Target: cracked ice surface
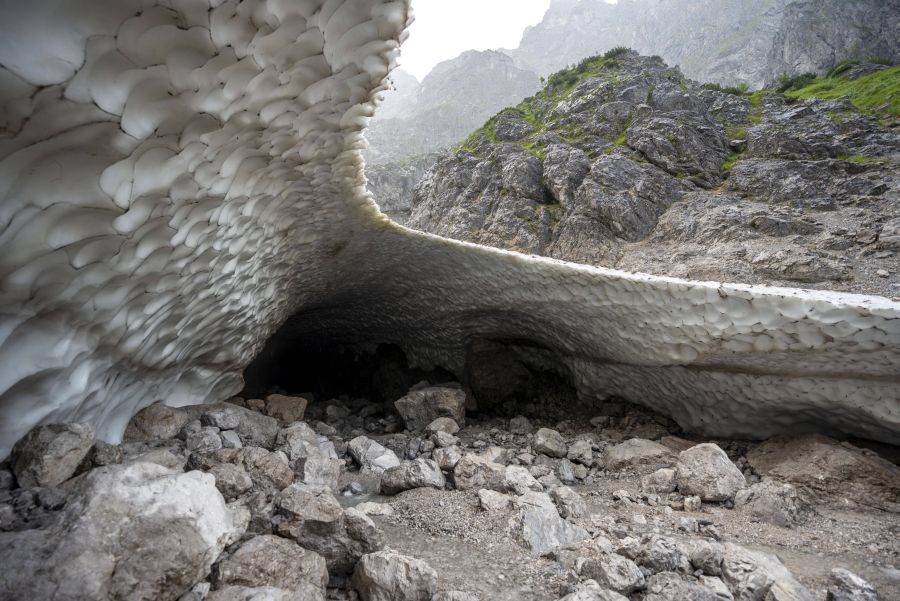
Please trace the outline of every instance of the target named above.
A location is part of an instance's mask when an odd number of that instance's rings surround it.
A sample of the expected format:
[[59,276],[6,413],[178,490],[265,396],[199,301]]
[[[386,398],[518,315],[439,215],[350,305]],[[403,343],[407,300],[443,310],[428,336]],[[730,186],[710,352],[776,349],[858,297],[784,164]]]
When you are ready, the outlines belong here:
[[554,351],[586,398],[614,392],[672,415],[684,426],[714,434],[760,436],[803,429],[819,429],[900,442],[900,304],[876,297],[683,281],[581,266],[445,240],[401,228],[384,218],[364,191],[360,135],[394,58],[409,15],[406,1],[364,0],[41,0],[24,4],[0,0],[0,434],[0,455],[35,423],[86,419],[97,424],[100,437],[116,440],[133,411],[160,398],[174,404],[223,399],[241,388],[241,371],[290,314],[297,334],[357,342],[397,342],[418,362],[460,367],[467,338],[485,336],[534,340]]

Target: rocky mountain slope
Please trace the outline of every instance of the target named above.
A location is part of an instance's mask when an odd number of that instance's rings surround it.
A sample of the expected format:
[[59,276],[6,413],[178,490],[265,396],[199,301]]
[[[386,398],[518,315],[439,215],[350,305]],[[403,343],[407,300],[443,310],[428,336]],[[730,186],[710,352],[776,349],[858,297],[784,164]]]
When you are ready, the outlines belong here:
[[623,0],[614,5],[598,0],[554,0],[541,23],[525,30],[519,48],[507,52],[515,63],[496,52],[469,52],[441,64],[420,85],[409,75],[399,71],[392,76],[396,90],[387,93],[366,135],[370,146],[366,154],[367,165],[394,165],[398,180],[390,181],[390,168],[373,177],[382,184],[374,193],[389,188],[388,195],[404,189],[409,163],[459,142],[498,109],[515,104],[539,89],[538,75],[544,76],[620,45],[648,55],[658,55],[694,80],[732,85],[744,82],[754,89],[775,85],[782,74],[825,73],[841,60],[878,58],[895,64],[900,61],[900,38],[893,33],[900,30],[900,0],[854,0],[849,2],[829,0],[664,0]]
[[393,91],[385,94],[386,113],[379,110],[378,116],[371,122],[365,136],[370,145],[365,154],[367,165],[401,160],[445,148],[457,142],[496,111],[534,93],[540,86],[539,77],[531,71],[518,68],[510,57],[498,51],[467,51],[455,59],[438,64],[417,87],[401,73],[399,80],[399,95]]
[[[485,126],[436,163],[416,188],[409,226],[444,236],[594,265],[693,279],[798,286],[900,296],[900,177],[897,169],[900,134],[879,123],[872,111],[896,121],[899,68],[854,66],[833,78],[783,95],[769,90],[746,96],[706,88],[688,79],[657,57],[647,58],[625,50],[589,60],[575,68],[555,74],[537,95],[492,117]],[[852,87],[863,113],[847,99],[802,99],[814,93],[836,96]]]

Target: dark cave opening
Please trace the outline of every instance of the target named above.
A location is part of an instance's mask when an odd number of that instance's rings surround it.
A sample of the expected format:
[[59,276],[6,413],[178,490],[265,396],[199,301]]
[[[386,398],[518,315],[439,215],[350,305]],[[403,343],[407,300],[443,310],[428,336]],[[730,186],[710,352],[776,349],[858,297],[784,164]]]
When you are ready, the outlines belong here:
[[411,368],[405,354],[400,347],[390,344],[380,344],[373,347],[359,348],[332,345],[322,340],[302,340],[290,345],[280,344],[278,349],[266,348],[245,371],[245,387],[242,396],[259,396],[274,392],[305,395],[311,396],[314,401],[345,397],[363,397],[378,403],[392,402],[403,396],[413,385],[424,380],[432,384],[457,380],[453,374],[441,368],[429,370]]
[[602,410],[609,414],[623,415],[638,407],[617,399],[584,399],[577,393],[570,371],[555,353],[534,341],[519,339],[473,338],[467,344],[463,368],[455,371],[439,366],[429,370],[413,367],[400,345],[386,343],[358,346],[333,344],[326,336],[312,338],[281,332],[272,337],[262,352],[245,370],[245,389],[240,396],[254,398],[276,393],[306,396],[316,405],[335,399],[364,399],[384,405],[388,412],[393,411],[393,403],[423,381],[432,386],[442,385],[461,386],[467,394],[467,415],[478,418],[509,418],[520,415],[546,422],[553,422],[576,418],[588,420]]

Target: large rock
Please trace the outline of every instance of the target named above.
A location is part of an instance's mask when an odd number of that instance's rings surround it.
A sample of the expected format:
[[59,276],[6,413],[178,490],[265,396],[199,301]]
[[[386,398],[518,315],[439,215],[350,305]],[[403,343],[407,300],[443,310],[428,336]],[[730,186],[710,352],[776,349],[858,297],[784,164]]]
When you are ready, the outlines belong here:
[[753,601],[757,599],[769,601],[815,601],[815,597],[802,585],[794,577],[774,555],[748,549],[731,543],[726,543],[723,564],[723,578],[736,600],[744,600]]
[[400,460],[394,452],[388,449],[377,442],[364,436],[360,436],[351,440],[348,445],[348,450],[350,454],[359,466],[363,469],[379,474],[383,473],[387,469],[400,465]]
[[595,583],[590,584],[584,584],[580,586],[578,590],[559,599],[558,601],[628,601],[628,598],[616,592],[606,589],[602,589]]
[[641,480],[641,488],[644,492],[656,494],[667,494],[675,491],[676,487],[676,474],[675,470],[667,468],[662,468],[650,474],[643,476]]
[[217,488],[226,499],[233,499],[238,497],[250,489],[253,485],[253,481],[247,471],[240,466],[229,463],[221,463],[210,468],[209,473],[214,476]]
[[895,512],[900,511],[900,468],[882,459],[870,451],[863,450],[820,435],[809,435],[796,438],[777,438],[769,440],[749,452],[746,457],[754,470],[761,475],[794,484],[818,500],[840,502],[845,499]]
[[842,568],[836,568],[831,571],[829,586],[827,592],[826,601],[878,601],[878,597],[873,586],[863,579],[850,571]]
[[620,555],[613,553],[604,553],[597,557],[589,557],[581,566],[579,574],[582,578],[589,578],[594,580],[601,586],[625,595],[628,595],[645,587],[645,578],[639,567],[632,561]]
[[812,507],[801,497],[794,485],[767,480],[753,485],[749,488],[738,491],[735,497],[735,506],[754,518],[763,521],[787,528],[791,528],[805,523],[813,512]]
[[304,422],[296,422],[279,431],[276,437],[276,449],[285,453],[289,460],[289,464],[303,483],[328,487],[337,490],[341,471],[345,464],[338,457],[333,443],[325,437],[318,434]]
[[479,601],[478,597],[461,591],[444,591],[436,594],[432,597],[432,601]]
[[257,447],[245,447],[238,450],[238,455],[244,468],[252,479],[255,487],[261,490],[274,493],[293,483],[294,475],[288,463],[280,453],[270,452],[265,449]]
[[633,469],[643,471],[652,471],[659,468],[673,466],[676,461],[676,456],[669,448],[653,441],[637,438],[633,438],[619,444],[606,449],[605,456],[606,468],[612,470]]
[[[279,430],[279,424],[277,419],[262,414],[230,403],[209,403],[211,404],[184,406],[178,409],[189,415],[190,419],[200,419],[204,414],[208,415],[214,413],[220,415],[222,419],[228,419],[237,423],[236,427],[232,428],[238,435],[244,446],[259,447],[270,449],[274,447],[277,434]],[[225,418],[229,413],[231,417]]]
[[228,557],[217,564],[214,575],[217,587],[232,586],[257,587],[273,587],[304,595],[311,599],[324,597],[328,576],[325,560],[319,555],[300,546],[291,540],[271,535],[260,535],[252,538],[244,543]]
[[501,492],[505,492],[508,488],[506,477],[506,467],[477,455],[469,453],[463,456],[456,464],[453,473],[454,484],[457,489],[462,490],[479,489],[484,488]]
[[431,601],[437,587],[437,574],[429,565],[422,561],[387,550],[363,556],[357,565],[352,578],[352,586],[359,594],[363,601]]
[[391,495],[415,488],[431,487],[441,489],[445,486],[445,478],[438,465],[434,460],[418,458],[413,461],[407,462],[386,470],[382,475],[381,482],[381,491],[385,494]]
[[419,431],[439,417],[447,417],[453,419],[459,426],[465,426],[466,393],[461,389],[446,387],[429,387],[409,392],[407,395],[393,403],[410,431]]
[[694,581],[687,581],[678,574],[671,572],[661,572],[650,577],[646,582],[647,590],[643,601],[722,601],[722,597],[712,590]]
[[273,587],[256,587],[228,586],[211,592],[206,598],[197,597],[193,599],[180,599],[179,601],[212,601],[324,601],[325,597],[314,591],[304,591],[300,592],[285,590]]
[[505,467],[505,489],[519,495],[525,494],[528,490],[543,491],[543,487],[534,477],[526,467],[517,465],[511,465]]
[[581,527],[571,524],[560,516],[550,496],[544,493],[530,491],[516,500],[519,507],[518,515],[513,518],[513,528],[515,532],[522,540],[527,548],[535,555],[544,555],[561,546],[572,544],[590,538],[589,533]]
[[94,444],[94,428],[90,424],[78,423],[54,424],[38,426],[33,429],[14,445],[10,458],[12,469],[20,486],[25,488],[55,486],[71,478]]
[[179,408],[170,407],[161,402],[157,402],[146,407],[132,416],[127,425],[123,437],[124,442],[142,442],[175,438],[191,417],[189,413]]
[[567,486],[560,486],[551,489],[549,494],[555,503],[561,517],[568,519],[583,518],[589,515],[587,505],[582,497],[576,492]]
[[531,444],[532,448],[535,452],[547,455],[551,457],[561,458],[566,456],[568,449],[564,440],[560,433],[554,430],[546,428],[541,428],[535,434]]
[[652,535],[643,542],[634,560],[637,564],[653,573],[662,572],[679,572],[686,573],[690,571],[690,565],[687,552],[683,545],[673,538],[659,535]]
[[435,449],[432,453],[434,459],[437,463],[441,470],[448,471],[452,471],[463,456],[459,446],[452,446]]
[[71,492],[66,505],[52,524],[45,529],[0,533],[0,562],[4,567],[0,580],[0,599],[83,600],[106,601],[175,599],[206,577],[213,563],[227,545],[237,541],[246,527],[247,511],[231,510],[215,487],[214,477],[197,471],[185,473],[149,462],[97,468],[78,481]]
[[329,574],[346,574],[352,571],[354,566],[361,556],[381,549],[384,544],[383,534],[366,515],[355,509],[344,510],[327,487],[318,487],[297,483],[281,491],[275,498],[275,506],[278,514],[275,519],[278,534],[294,539],[302,546],[319,554],[325,558]]
[[303,419],[308,402],[306,398],[302,397],[271,394],[266,397],[265,402],[265,409],[268,416],[272,417],[285,422],[296,422]]
[[676,481],[679,492],[686,496],[698,496],[704,501],[724,501],[732,499],[737,492],[746,486],[746,480],[742,473],[731,461],[722,449],[712,443],[704,443],[693,447],[680,453],[676,468]]

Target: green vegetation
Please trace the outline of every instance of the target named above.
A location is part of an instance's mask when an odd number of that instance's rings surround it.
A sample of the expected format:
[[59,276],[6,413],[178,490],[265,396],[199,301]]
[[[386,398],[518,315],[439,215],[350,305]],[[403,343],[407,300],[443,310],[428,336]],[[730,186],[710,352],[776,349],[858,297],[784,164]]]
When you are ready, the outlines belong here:
[[609,50],[603,54],[603,59],[614,59],[619,58],[633,51],[630,48],[622,46],[618,46]]
[[841,160],[855,164],[862,165],[866,165],[876,163],[880,161],[877,158],[869,156],[861,155],[839,155],[837,158]]
[[545,98],[556,97],[564,98],[581,80],[600,75],[606,69],[617,66],[620,58],[631,51],[627,48],[619,47],[612,49],[603,55],[585,58],[578,64],[552,74],[547,80],[547,84],[537,95]]
[[728,155],[723,163],[722,168],[723,173],[727,175],[732,170],[734,165],[741,157],[742,153],[733,153]]
[[816,80],[817,76],[815,73],[805,73],[791,77],[786,74],[780,76],[778,85],[775,87],[775,91],[779,93],[784,94],[790,91],[798,90],[807,86],[811,83]]
[[736,86],[725,86],[715,83],[706,83],[701,86],[705,89],[712,90],[719,92],[739,96],[746,96],[749,91],[749,86],[746,82],[742,82]]
[[849,67],[844,68],[841,64],[831,71],[833,72],[841,67],[836,76],[812,79],[806,85],[788,90],[785,94],[788,98],[799,99],[819,98],[824,99],[846,98],[861,112],[884,120],[895,119],[900,115],[900,66],[880,71],[851,80],[841,76]]
[[[549,125],[565,132],[560,134],[570,143],[585,139],[585,134],[572,125],[559,127],[559,117],[552,118],[548,116],[558,104],[568,97],[574,89],[582,80],[603,75],[621,64],[621,59],[633,51],[624,47],[617,47],[607,51],[604,55],[586,58],[577,64],[557,72],[542,80],[544,87],[535,95],[526,99],[516,106],[504,109],[487,121],[484,126],[475,131],[461,144],[457,147],[456,152],[468,152],[481,157],[480,150],[484,143],[502,143],[497,138],[497,121],[503,114],[511,114],[529,124],[532,129],[532,134],[522,140],[507,143],[515,144],[539,158],[545,158],[545,148],[543,144],[534,140],[532,136],[545,130]],[[624,131],[615,143],[620,145],[625,143]],[[625,129],[630,125],[630,120]]]

